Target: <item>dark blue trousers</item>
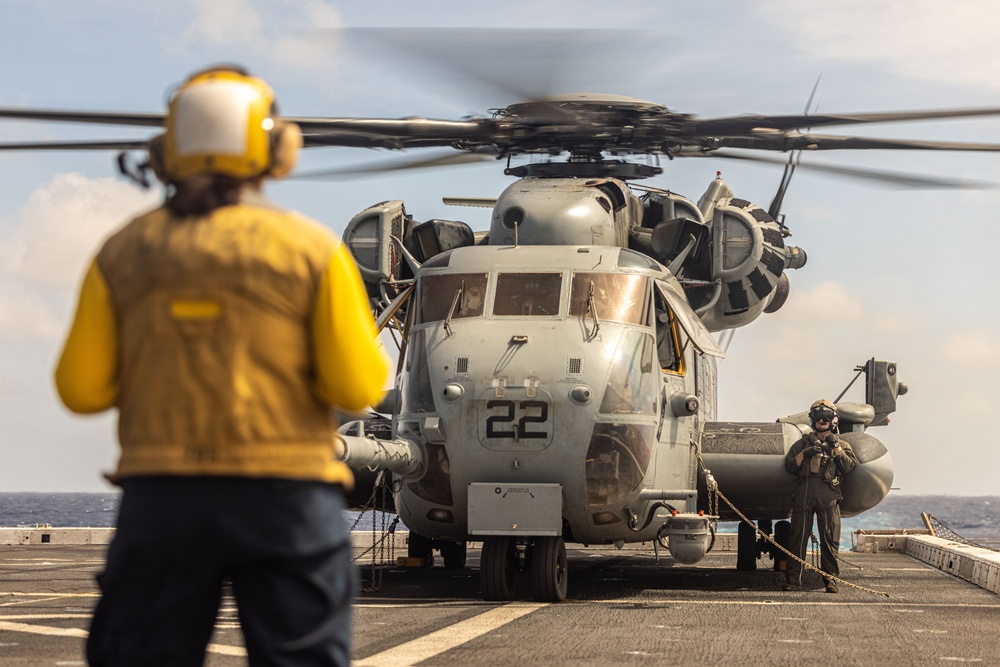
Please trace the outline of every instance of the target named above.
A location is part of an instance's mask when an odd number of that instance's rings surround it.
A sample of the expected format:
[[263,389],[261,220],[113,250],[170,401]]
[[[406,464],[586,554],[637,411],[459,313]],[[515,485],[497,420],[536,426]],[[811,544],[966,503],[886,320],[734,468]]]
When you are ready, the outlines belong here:
[[116,535],[109,548],[106,570],[99,578],[102,595],[94,614],[87,646],[87,659],[92,666],[200,666],[216,620],[223,581],[231,581],[251,666],[346,666],[350,665],[351,607],[358,583],[343,512],[345,505],[339,486],[303,481],[219,477],[162,477],[124,479]]

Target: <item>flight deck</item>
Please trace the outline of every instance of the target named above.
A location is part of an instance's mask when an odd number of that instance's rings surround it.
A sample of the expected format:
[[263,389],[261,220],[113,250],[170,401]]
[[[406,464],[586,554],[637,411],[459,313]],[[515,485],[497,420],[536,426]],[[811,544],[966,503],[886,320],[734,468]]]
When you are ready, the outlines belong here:
[[[931,564],[888,548],[891,536],[867,553],[843,552],[842,579],[887,596],[843,586],[839,594],[825,594],[817,574],[807,574],[807,592],[782,593],[783,574],[772,570],[766,557],[752,573],[735,570],[736,552],[714,550],[696,566],[678,566],[661,550],[658,562],[650,546],[569,548],[569,564],[573,575],[565,603],[535,603],[529,574],[517,580],[515,602],[485,603],[480,594],[478,542],[470,545],[467,568],[452,571],[440,565],[418,568],[363,566],[364,584],[372,589],[361,594],[355,609],[354,666],[538,664],[545,665],[677,664],[880,664],[939,665],[950,662],[1000,666],[1000,595],[939,569],[959,561]],[[99,595],[93,577],[102,567],[106,546],[48,544],[0,545],[0,663],[6,667],[29,665],[83,665],[83,647],[90,616]],[[225,596],[205,665],[244,665],[246,658],[233,599]],[[405,533],[396,535],[395,554],[405,555]],[[356,539],[356,554],[363,554],[366,544]]]

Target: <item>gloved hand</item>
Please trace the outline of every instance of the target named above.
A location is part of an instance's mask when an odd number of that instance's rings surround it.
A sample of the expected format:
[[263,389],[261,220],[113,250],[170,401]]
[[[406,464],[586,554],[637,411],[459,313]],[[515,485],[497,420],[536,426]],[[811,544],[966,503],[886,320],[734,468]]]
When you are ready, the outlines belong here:
[[831,432],[826,435],[825,440],[828,444],[835,447],[838,446],[840,440],[837,434]]
[[821,454],[823,450],[821,446],[817,445],[813,445],[805,448],[802,452],[805,458],[810,458],[817,455]]

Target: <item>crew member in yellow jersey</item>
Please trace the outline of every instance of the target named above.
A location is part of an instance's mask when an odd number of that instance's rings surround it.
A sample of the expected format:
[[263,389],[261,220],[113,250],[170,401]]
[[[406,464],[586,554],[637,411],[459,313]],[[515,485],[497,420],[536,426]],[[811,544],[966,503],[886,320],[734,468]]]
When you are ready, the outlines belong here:
[[264,82],[236,68],[218,68],[192,75],[171,98],[165,134],[151,143],[151,165],[168,190],[164,205],[132,221],[104,242],[87,271],[74,320],[55,374],[61,400],[74,412],[89,413],[118,408],[121,456],[111,480],[123,488],[116,535],[110,549],[86,650],[90,665],[201,665],[217,614],[224,580],[232,583],[251,665],[348,665],[350,661],[350,607],[358,585],[345,524],[343,492],[353,485],[352,473],[335,455],[335,425],[331,405],[356,411],[379,402],[388,364],[379,346],[359,272],[345,247],[323,226],[265,201],[260,192],[262,181],[289,173],[303,140],[297,126],[275,118],[274,94]]

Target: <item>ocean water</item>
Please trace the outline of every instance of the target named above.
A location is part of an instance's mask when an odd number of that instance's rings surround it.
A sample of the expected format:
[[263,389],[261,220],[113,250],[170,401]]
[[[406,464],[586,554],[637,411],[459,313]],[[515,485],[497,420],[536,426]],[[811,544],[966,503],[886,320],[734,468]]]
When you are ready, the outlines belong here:
[[[849,545],[850,534],[859,529],[919,529],[924,527],[920,514],[926,512],[933,515],[957,533],[967,538],[1000,538],[1000,496],[902,495],[891,495],[875,508],[858,516],[844,519],[842,532]],[[31,527],[37,525],[48,525],[56,527],[107,527],[115,525],[119,493],[9,493],[0,493],[0,527]],[[358,523],[358,529],[371,529],[371,512]],[[736,524],[725,523],[719,528],[724,531],[736,529]],[[354,523],[358,513],[349,513],[350,524]]]

